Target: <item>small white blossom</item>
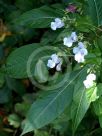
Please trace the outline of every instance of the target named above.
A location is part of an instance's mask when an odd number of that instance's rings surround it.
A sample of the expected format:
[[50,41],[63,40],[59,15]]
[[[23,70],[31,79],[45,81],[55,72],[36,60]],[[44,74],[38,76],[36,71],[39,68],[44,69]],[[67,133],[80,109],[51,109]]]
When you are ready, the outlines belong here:
[[65,46],[70,47],[72,46],[73,42],[71,38],[69,37],[67,38],[66,36],[63,40]]
[[94,74],[90,74],[85,78],[87,79],[83,81],[85,87],[88,88],[92,87],[94,83],[93,81],[97,80],[96,79],[96,75]]
[[84,57],[81,53],[77,53],[77,55],[76,53],[74,57],[77,62],[80,63],[84,62]]
[[57,72],[58,71],[61,71],[61,65],[63,64],[59,63],[56,67]]
[[58,54],[53,54],[52,53],[51,58],[55,63],[56,64],[58,64],[60,61],[58,56],[56,55]]
[[51,28],[52,30],[56,30],[57,29],[56,24],[55,22],[51,22]]
[[94,74],[89,74],[86,79],[91,81],[92,79],[92,81],[96,80],[96,75]]
[[79,49],[81,49],[85,48],[84,44],[81,42],[79,42],[78,45]]
[[78,41],[77,40],[77,37],[76,32],[72,32],[71,37],[71,38],[73,41],[74,42]]
[[80,53],[85,56],[85,55],[89,54],[88,53],[87,49],[83,48],[84,49],[80,49]]
[[54,22],[51,22],[51,28],[52,30],[56,30],[58,28],[62,28],[64,26],[64,22],[59,18],[56,18]]
[[85,58],[84,60],[84,56],[88,54],[88,52],[83,43],[81,42],[79,42],[78,45],[78,47],[74,47],[73,50],[74,55],[75,53],[75,59],[78,63],[83,62],[84,62]]
[[64,22],[59,18],[56,18],[55,21],[57,28],[62,28],[64,26]]
[[59,58],[57,54],[52,54],[51,57],[52,58],[48,60],[47,67],[52,68],[56,67],[57,72],[58,71],[61,71],[62,61],[62,59],[60,57]]
[[73,49],[73,53],[76,54],[81,50],[77,47],[74,47]]
[[74,44],[73,43],[77,41],[77,37],[76,32],[72,32],[71,36],[69,37],[65,37],[63,40],[65,46],[70,47]]
[[47,67],[52,68],[54,68],[56,64],[55,63],[53,60],[49,59],[47,65]]
[[87,89],[93,86],[93,81],[84,80],[84,82],[83,80],[84,85]]

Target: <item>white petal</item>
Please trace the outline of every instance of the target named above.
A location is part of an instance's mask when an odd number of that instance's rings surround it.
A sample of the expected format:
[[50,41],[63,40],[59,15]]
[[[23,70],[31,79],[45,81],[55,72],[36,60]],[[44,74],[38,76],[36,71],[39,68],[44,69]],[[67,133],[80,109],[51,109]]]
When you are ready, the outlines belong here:
[[59,18],[55,18],[55,22],[57,23],[61,23],[62,20]]
[[76,53],[78,54],[74,54],[76,55],[74,56],[76,61],[79,63],[85,62],[84,61],[84,56],[79,53]]
[[93,81],[96,80],[96,75],[94,74],[89,74],[86,79],[89,81]]
[[80,49],[85,48],[83,43],[81,42],[78,43],[78,48]]
[[76,32],[72,32],[71,37],[71,38],[73,41],[74,42],[78,41],[77,40],[77,37]]
[[88,53],[87,49],[83,48],[81,50],[80,48],[80,53],[85,56],[85,55],[89,54]]
[[85,80],[83,81],[84,85],[87,89],[93,86],[93,81],[88,82],[90,81],[87,80]]
[[59,59],[57,55],[58,54],[53,54],[52,53],[51,58],[55,63],[56,64],[60,63],[59,62]]
[[52,30],[56,30],[57,28],[56,23],[55,22],[51,22],[51,28]]
[[64,26],[64,22],[59,18],[56,18],[55,21],[57,29],[58,28],[62,28]]
[[64,45],[68,47],[71,47],[73,43],[72,39],[68,37],[69,38],[66,37],[62,40],[64,41]]
[[73,53],[76,54],[81,50],[77,47],[74,47],[73,49]]
[[62,28],[64,26],[64,22],[61,22],[58,26],[57,24],[57,28]]
[[49,59],[47,65],[47,67],[52,68],[54,68],[56,64],[55,63],[53,60]]
[[59,63],[56,67],[57,72],[58,71],[61,71],[61,65],[63,64]]

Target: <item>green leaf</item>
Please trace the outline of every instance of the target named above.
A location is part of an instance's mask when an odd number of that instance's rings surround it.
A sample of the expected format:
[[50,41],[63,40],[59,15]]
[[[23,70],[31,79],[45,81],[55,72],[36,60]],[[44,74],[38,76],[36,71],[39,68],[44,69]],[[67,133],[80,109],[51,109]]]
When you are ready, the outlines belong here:
[[9,89],[14,91],[20,95],[21,96],[22,96],[26,93],[26,89],[24,85],[23,86],[22,82],[18,81],[20,80],[13,79],[9,77],[6,76],[6,82],[8,86]]
[[48,72],[47,67],[42,60],[39,60],[36,65],[35,68],[35,70],[34,75],[36,79],[39,83],[43,83],[47,81],[48,79]]
[[95,25],[100,26],[102,25],[102,0],[88,0],[89,6],[90,14]]
[[8,120],[10,124],[10,125],[15,126],[13,127],[18,128],[20,126],[21,120],[16,114],[11,114],[8,116]]
[[[56,51],[56,47],[53,47],[53,50],[51,46],[45,46],[47,47],[40,45],[42,44],[30,44],[32,45],[27,45],[19,48],[15,50],[11,53],[7,59],[6,67],[5,68],[6,72],[10,77],[17,78],[22,78],[31,77],[29,76],[33,77],[34,75],[34,70],[35,66],[39,59],[42,59],[42,57],[46,57],[47,60],[49,56]],[[29,72],[27,71],[29,68]]]
[[101,96],[98,100],[93,103],[94,111],[97,116],[98,116],[100,125],[102,129],[102,98]]
[[4,87],[0,89],[0,104],[7,103],[11,98],[11,90],[6,86],[4,86]]
[[98,96],[101,96],[102,94],[102,83],[99,83],[97,86],[97,92]]
[[49,94],[44,97],[43,98],[38,100],[32,105],[27,117],[27,122],[30,122],[26,124],[24,130],[23,129],[23,134],[24,134],[33,130],[36,129],[40,128],[50,123],[51,122],[57,117],[64,111],[66,107],[70,106],[71,102],[72,102],[72,98],[74,86],[74,81],[76,78],[77,77],[83,72],[81,71],[79,72],[77,71],[70,74],[68,72],[67,77],[66,81],[65,79],[65,84],[59,88],[55,90],[49,92]]
[[63,16],[63,12],[61,11],[59,11],[55,8],[51,8],[47,6],[44,6],[37,9],[34,9],[30,11],[25,12],[25,13],[18,18],[15,22],[17,24],[22,25],[33,28],[43,28],[50,27],[50,24],[52,20],[55,20],[53,19],[57,17],[61,17]]
[[4,85],[5,79],[5,74],[0,71],[0,88]]
[[17,103],[15,106],[15,110],[17,114],[18,112],[21,116],[25,117],[27,113],[28,109],[29,111],[30,104],[26,103],[22,102],[24,103]]

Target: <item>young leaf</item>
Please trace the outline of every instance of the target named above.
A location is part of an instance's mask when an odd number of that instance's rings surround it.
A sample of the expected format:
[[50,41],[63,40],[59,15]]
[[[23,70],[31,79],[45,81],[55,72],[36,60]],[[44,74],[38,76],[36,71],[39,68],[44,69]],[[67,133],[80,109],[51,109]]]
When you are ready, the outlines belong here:
[[47,67],[42,60],[39,60],[36,65],[35,68],[35,70],[34,75],[36,79],[39,83],[43,83],[47,81],[48,79],[48,72]]

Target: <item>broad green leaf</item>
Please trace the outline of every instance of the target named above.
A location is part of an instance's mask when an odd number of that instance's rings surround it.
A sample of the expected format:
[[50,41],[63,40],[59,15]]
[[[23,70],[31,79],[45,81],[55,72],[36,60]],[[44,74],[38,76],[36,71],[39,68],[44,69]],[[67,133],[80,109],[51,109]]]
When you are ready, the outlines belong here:
[[[6,65],[5,69],[7,74],[11,77],[16,78],[24,78],[29,77],[34,75],[34,70],[35,66],[39,59],[42,59],[44,56],[47,60],[51,54],[56,52],[56,47],[46,46],[48,47],[43,46],[40,44],[33,44],[29,45],[23,46],[15,50],[11,53],[7,59]],[[27,72],[28,70],[29,68],[29,72]]]
[[43,83],[47,81],[48,79],[48,71],[47,67],[42,60],[39,60],[36,65],[35,68],[34,75],[36,79],[39,83]]
[[75,86],[73,96],[73,100],[71,113],[72,119],[72,125],[73,129],[72,127],[74,134],[78,126],[83,118],[89,107],[91,102],[96,100],[98,98],[97,95],[97,89],[94,87],[93,87],[89,89],[85,89],[84,85],[83,84],[84,79],[85,81],[86,76],[86,72],[84,71],[81,75],[77,80],[78,80]]
[[27,117],[27,122],[30,122],[26,124],[24,130],[23,129],[23,134],[24,134],[33,130],[36,129],[40,128],[50,123],[51,122],[57,117],[64,111],[66,107],[70,106],[70,105],[72,101],[73,92],[74,86],[74,82],[76,78],[77,77],[83,72],[81,71],[79,72],[77,71],[70,74],[68,72],[67,77],[67,78],[64,85],[59,88],[49,92],[49,94],[44,97],[43,98],[38,100],[32,105]]
[[91,16],[95,25],[100,26],[102,25],[102,0],[88,0],[89,7],[90,13]]
[[30,11],[25,12],[25,13],[18,18],[15,22],[17,24],[22,25],[33,28],[43,28],[50,27],[50,24],[52,20],[55,20],[53,19],[57,17],[61,17],[63,16],[63,12],[61,11],[59,11],[55,8],[51,8],[47,6],[44,6],[37,9],[34,9]]

